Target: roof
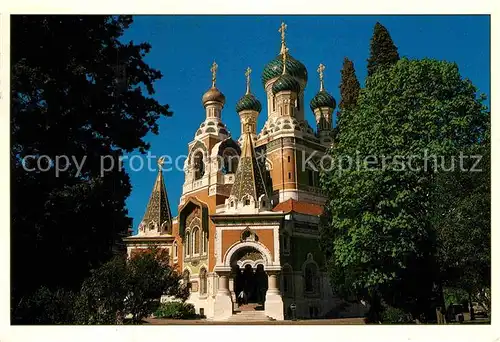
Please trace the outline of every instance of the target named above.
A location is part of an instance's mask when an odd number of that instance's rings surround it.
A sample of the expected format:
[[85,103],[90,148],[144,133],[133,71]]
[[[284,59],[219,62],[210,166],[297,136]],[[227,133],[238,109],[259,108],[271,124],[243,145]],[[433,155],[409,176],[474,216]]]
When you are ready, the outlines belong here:
[[148,224],[153,221],[160,227],[166,222],[171,227],[172,218],[166,188],[164,182],[161,166],[159,166],[158,173],[144,216],[142,221],[144,224]]
[[323,206],[317,204],[289,199],[288,201],[282,202],[275,206],[272,210],[275,211],[281,211],[285,213],[295,212],[296,213],[314,216],[320,216],[323,212]]
[[247,196],[251,196],[256,203],[259,200],[261,195],[267,195],[264,181],[256,156],[250,132],[245,132],[243,136],[242,151],[234,178],[234,182],[231,190],[230,197],[233,197],[240,201]]

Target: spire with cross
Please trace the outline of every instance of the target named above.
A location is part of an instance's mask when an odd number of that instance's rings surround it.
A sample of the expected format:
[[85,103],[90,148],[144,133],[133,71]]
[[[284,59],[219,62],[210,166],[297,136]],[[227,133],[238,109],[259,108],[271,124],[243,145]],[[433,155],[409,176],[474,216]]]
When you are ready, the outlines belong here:
[[246,86],[247,84],[246,94],[250,94],[250,75],[252,71],[250,67],[247,67],[245,74],[246,78]]
[[216,79],[216,73],[218,69],[218,66],[215,61],[214,61],[212,65],[210,70],[212,73],[212,87],[215,87]]
[[318,68],[317,71],[319,73],[320,85],[320,91],[323,91],[324,89],[324,83],[323,79],[324,75],[323,73],[325,69],[325,66],[321,63],[320,63]]
[[278,31],[281,33],[281,49],[280,54],[286,54],[288,50],[286,49],[285,32],[287,28],[287,26],[283,21]]

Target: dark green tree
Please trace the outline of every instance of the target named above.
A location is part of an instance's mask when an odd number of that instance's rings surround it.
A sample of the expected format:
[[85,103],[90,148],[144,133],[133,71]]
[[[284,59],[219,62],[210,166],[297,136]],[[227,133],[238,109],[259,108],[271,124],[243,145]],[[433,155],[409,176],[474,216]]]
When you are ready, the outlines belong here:
[[337,120],[335,130],[335,137],[338,138],[338,132],[340,129],[341,123],[342,113],[346,111],[351,110],[355,107],[359,94],[360,88],[360,84],[356,76],[353,62],[346,57],[345,57],[341,71],[341,75],[340,92],[341,97],[339,105],[339,110],[337,113]]
[[339,107],[340,111],[353,109],[356,105],[359,94],[360,88],[360,84],[356,76],[353,62],[346,57],[344,59],[343,66],[341,72],[341,83],[339,87],[340,89],[341,101],[340,99]]
[[159,300],[162,295],[168,295],[185,301],[189,294],[189,290],[181,284],[181,276],[169,264],[168,252],[154,247],[132,257],[127,263],[122,257],[116,257],[93,272],[91,276],[85,280],[75,302],[74,310],[75,324],[118,324],[123,323],[126,316],[130,313],[132,317],[128,322],[137,324],[157,310],[160,304]]
[[322,187],[329,194],[321,234],[321,245],[326,255],[329,274],[334,287],[342,296],[354,295],[370,302],[375,321],[379,319],[384,306],[399,308],[415,317],[423,313],[429,314],[431,303],[440,300],[439,264],[436,258],[436,233],[432,218],[435,203],[431,200],[436,171],[426,165],[426,154],[448,157],[455,156],[477,143],[483,135],[489,116],[471,81],[462,79],[455,64],[431,60],[413,61],[404,59],[397,62],[394,67],[382,70],[368,78],[366,88],[361,90],[356,109],[346,112],[338,143],[330,150],[335,167],[333,171],[322,173]]
[[387,29],[381,24],[377,22],[374,27],[374,31],[370,43],[370,56],[368,59],[368,76],[372,75],[379,70],[390,66],[396,63],[399,59],[398,51]]
[[[78,289],[90,270],[111,258],[116,241],[126,232],[131,223],[124,203],[131,190],[129,178],[117,161],[126,152],[137,150],[144,152],[150,147],[143,138],[150,132],[158,134],[158,118],[171,115],[167,105],[159,103],[151,97],[154,92],[154,82],[161,78],[162,74],[145,63],[144,58],[152,47],[147,43],[122,42],[120,38],[133,21],[131,16],[13,16],[11,20],[11,131],[11,213],[12,221],[11,249],[12,271],[11,276],[13,307],[17,304],[22,296],[40,287]],[[56,174],[56,166],[64,170]],[[56,156],[66,156],[60,158],[56,164]],[[110,170],[104,173],[103,166]]]
[[491,283],[491,179],[490,134],[489,129],[479,143],[464,153],[465,157],[462,164],[456,159],[457,168],[449,172],[442,172],[437,175],[433,192],[433,200],[435,204],[433,208],[433,223],[437,232],[437,254],[440,266],[443,285],[457,292],[461,291],[467,293],[469,302],[478,302],[489,313],[491,306],[491,300],[490,295]]

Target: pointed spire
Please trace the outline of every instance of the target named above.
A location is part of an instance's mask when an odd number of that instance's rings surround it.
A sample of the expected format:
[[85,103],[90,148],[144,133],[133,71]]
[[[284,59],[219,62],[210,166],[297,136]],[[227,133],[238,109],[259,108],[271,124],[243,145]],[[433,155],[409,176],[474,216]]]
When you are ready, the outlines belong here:
[[246,84],[247,88],[246,89],[246,93],[247,95],[250,94],[250,75],[252,71],[250,67],[247,67],[247,69],[245,73],[246,79]]
[[218,69],[218,66],[215,61],[214,61],[212,65],[210,70],[212,73],[212,87],[215,88],[216,80],[216,73]]
[[278,31],[281,33],[281,47],[280,54],[285,54],[287,53],[285,37],[285,32],[287,28],[287,26],[283,21]]
[[250,130],[248,129],[243,133],[242,150],[238,166],[231,191],[230,196],[236,198],[238,201],[242,201],[245,196],[251,196],[254,200],[257,203],[261,195],[267,195],[264,180],[257,159]]
[[141,224],[145,224],[148,228],[151,222],[153,222],[157,225],[158,229],[160,229],[165,222],[166,224],[164,231],[171,231],[172,218],[167,194],[162,171],[162,166],[164,162],[164,158],[163,157],[158,160],[158,174],[154,184],[152,192]]
[[325,67],[322,63],[320,63],[318,68],[317,71],[319,73],[320,85],[320,91],[324,91],[324,79],[323,81],[324,76],[323,71],[324,73]]

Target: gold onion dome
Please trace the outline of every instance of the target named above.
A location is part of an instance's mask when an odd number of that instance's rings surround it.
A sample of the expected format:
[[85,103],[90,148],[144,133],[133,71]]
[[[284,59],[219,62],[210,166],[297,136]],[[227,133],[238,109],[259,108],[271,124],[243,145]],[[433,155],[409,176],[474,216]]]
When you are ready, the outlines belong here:
[[202,98],[202,102],[204,106],[209,102],[218,102],[222,104],[223,106],[225,103],[225,97],[221,91],[215,86],[216,80],[216,72],[218,68],[218,66],[214,61],[210,70],[211,70],[212,74],[212,87],[204,94]]
[[216,87],[212,87],[203,95],[202,100],[204,106],[207,102],[214,101],[221,103],[223,106],[225,103],[225,97],[223,93],[217,88]]
[[262,108],[260,101],[251,93],[250,88],[250,77],[251,69],[248,67],[246,71],[245,75],[247,79],[247,87],[246,94],[242,97],[240,99],[237,103],[236,106],[236,112],[239,113],[245,110],[250,110],[255,111],[260,113]]

